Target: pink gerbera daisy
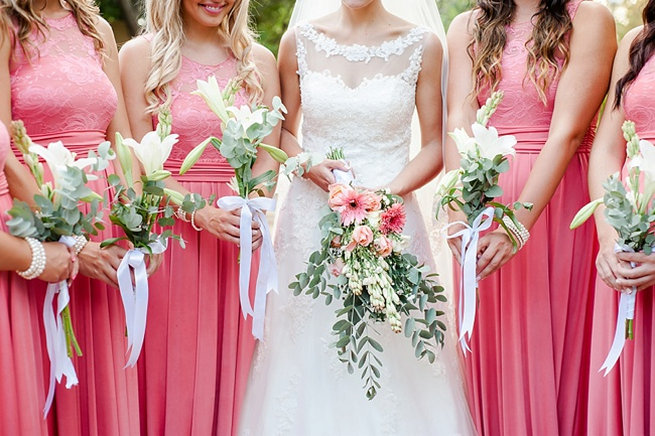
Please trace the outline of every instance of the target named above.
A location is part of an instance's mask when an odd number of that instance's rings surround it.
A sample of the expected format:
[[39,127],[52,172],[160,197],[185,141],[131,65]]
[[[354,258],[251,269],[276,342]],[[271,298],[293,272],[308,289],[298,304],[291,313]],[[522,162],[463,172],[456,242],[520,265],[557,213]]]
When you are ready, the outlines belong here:
[[332,210],[339,212],[342,225],[348,226],[354,223],[359,224],[366,216],[370,199],[366,193],[361,193],[351,187],[343,185],[332,185],[330,188],[329,205]]
[[394,233],[401,233],[406,222],[406,216],[403,204],[401,203],[394,203],[390,208],[384,211],[381,215],[380,230],[383,234]]

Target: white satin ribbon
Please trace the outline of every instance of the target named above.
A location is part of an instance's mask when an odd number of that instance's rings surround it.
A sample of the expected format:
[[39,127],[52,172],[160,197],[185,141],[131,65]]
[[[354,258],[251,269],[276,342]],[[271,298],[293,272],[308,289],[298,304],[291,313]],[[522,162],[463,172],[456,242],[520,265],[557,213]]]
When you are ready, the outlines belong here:
[[[61,314],[70,301],[68,284],[65,280],[57,283],[49,283],[47,287],[43,310],[43,317],[47,350],[50,363],[50,371],[49,388],[44,409],[44,418],[48,414],[54,398],[56,382],[61,382],[62,376],[66,376],[66,389],[78,384],[78,380],[73,363],[68,354],[66,343],[66,337]],[[62,236],[59,241],[69,247],[74,246],[76,241],[74,237]],[[53,313],[53,303],[57,294],[57,309]]]
[[[219,199],[217,203],[219,208],[230,211],[240,209],[240,250],[239,281],[240,303],[245,320],[249,314],[253,317],[252,335],[259,340],[263,339],[266,302],[266,296],[271,290],[278,292],[278,274],[275,255],[265,212],[274,210],[276,203],[274,199],[262,197],[250,199],[246,199],[238,196],[227,196]],[[249,294],[250,276],[252,257],[252,228],[251,223],[253,219],[259,224],[263,240],[261,248],[260,262],[255,294],[254,309],[251,304]]]
[[459,292],[459,303],[458,312],[460,321],[459,324],[459,342],[464,354],[470,350],[467,342],[471,337],[474,325],[476,312],[476,300],[477,278],[476,272],[478,244],[480,233],[488,229],[492,225],[494,216],[494,207],[487,207],[474,221],[471,226],[467,223],[460,221],[449,224],[445,230],[456,225],[463,225],[465,228],[454,234],[447,237],[449,239],[461,237],[461,280]]
[[[136,363],[141,351],[144,339],[146,324],[149,292],[145,259],[145,255],[150,253],[144,247],[127,251],[117,270],[117,277],[121,296],[125,312],[129,357],[125,367],[133,367]],[[167,244],[159,242],[149,244],[152,254],[161,254],[166,250]],[[134,271],[134,287],[133,284],[131,271]]]
[[[618,360],[624,348],[626,340],[626,321],[634,319],[634,315],[636,299],[636,288],[633,287],[631,294],[621,293],[620,298],[614,338],[610,349],[606,358],[599,371],[604,371],[604,376],[607,376]],[[615,244],[615,252],[635,252],[632,248],[626,245]],[[636,265],[631,262],[633,269]]]

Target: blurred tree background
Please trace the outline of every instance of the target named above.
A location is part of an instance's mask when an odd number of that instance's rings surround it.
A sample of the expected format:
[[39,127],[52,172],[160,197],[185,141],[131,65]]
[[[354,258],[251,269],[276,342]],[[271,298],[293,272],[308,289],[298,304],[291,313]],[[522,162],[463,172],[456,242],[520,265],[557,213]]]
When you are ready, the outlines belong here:
[[[295,0],[251,0],[251,12],[253,19],[253,23],[259,34],[260,42],[276,53],[279,41],[288,24]],[[114,27],[117,39],[119,43],[123,42],[139,32],[142,12],[141,0],[98,0],[103,16],[109,20]],[[629,30],[641,24],[641,10],[646,0],[598,0],[611,10],[617,22],[617,33],[620,38]],[[475,0],[435,0],[438,6],[446,29],[456,15],[470,8]]]

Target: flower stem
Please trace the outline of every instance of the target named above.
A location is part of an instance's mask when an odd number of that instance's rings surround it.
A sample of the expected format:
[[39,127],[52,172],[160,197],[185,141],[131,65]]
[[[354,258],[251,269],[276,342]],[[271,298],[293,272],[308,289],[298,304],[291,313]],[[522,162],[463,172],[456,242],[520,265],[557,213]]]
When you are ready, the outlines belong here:
[[631,319],[627,319],[626,322],[625,335],[626,339],[632,340],[634,339],[633,320]]
[[77,356],[82,356],[82,352],[73,330],[69,306],[67,305],[62,312],[62,320],[64,328],[68,353],[69,357],[73,357],[73,349]]

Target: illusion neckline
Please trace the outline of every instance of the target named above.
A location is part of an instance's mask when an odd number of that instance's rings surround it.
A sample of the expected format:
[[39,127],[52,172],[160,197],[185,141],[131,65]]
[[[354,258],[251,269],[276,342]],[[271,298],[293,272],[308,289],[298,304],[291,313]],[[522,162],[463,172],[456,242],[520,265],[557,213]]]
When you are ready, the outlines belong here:
[[228,56],[223,60],[217,63],[213,64],[207,64],[196,61],[187,56],[183,54],[181,54],[182,59],[185,60],[190,63],[198,66],[210,68],[217,68],[222,66],[230,61],[236,59],[232,56]]

